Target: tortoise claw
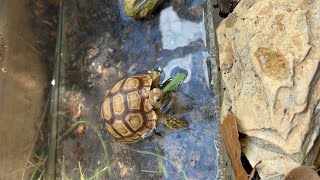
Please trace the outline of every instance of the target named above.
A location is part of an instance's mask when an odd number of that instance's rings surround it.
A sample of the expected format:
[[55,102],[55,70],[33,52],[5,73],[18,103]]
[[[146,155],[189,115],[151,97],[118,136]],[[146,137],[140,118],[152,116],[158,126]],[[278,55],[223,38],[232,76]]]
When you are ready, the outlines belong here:
[[154,130],[154,134],[161,137],[164,135],[159,131]]
[[163,124],[170,129],[174,130],[175,129],[187,127],[188,125],[187,121],[181,120],[182,119],[177,119],[171,116],[169,116],[164,119],[163,120]]

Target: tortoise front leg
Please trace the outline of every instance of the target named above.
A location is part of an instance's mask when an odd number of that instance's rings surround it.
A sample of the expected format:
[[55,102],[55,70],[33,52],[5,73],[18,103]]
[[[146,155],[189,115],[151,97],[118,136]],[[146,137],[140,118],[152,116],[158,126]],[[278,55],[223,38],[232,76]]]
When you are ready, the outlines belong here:
[[174,130],[179,128],[183,128],[188,126],[188,125],[187,121],[179,119],[177,119],[169,115],[165,114],[161,116],[162,122],[167,128]]
[[187,121],[179,119],[174,118],[174,117],[167,114],[161,114],[160,110],[156,110],[159,112],[157,112],[158,116],[157,123],[159,123],[161,119],[162,121],[162,123],[168,128],[174,130],[179,128],[183,128],[188,126],[188,125]]
[[[167,114],[168,113],[164,113],[160,112],[163,111],[159,109],[155,111],[158,115],[158,118],[157,122],[158,124],[161,119],[162,121],[162,123],[168,128],[173,130],[175,129],[187,127],[188,125],[187,121],[179,119],[174,118],[174,117]],[[165,109],[167,109],[167,112],[169,112],[173,105],[174,100],[174,96],[173,98],[170,93],[166,95],[170,96],[169,97],[169,103],[167,105]]]

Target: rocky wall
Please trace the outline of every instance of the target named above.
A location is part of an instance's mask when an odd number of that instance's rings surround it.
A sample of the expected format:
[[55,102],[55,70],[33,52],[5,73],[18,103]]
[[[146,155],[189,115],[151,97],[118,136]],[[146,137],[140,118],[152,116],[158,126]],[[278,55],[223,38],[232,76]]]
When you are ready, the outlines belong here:
[[258,171],[261,178],[272,177],[281,177],[293,168],[303,163],[312,165],[318,153],[308,153],[312,148],[315,152],[319,151],[319,146],[315,146],[315,140],[319,135],[320,125],[320,70],[319,66],[320,56],[320,1],[312,0],[280,0],[276,1],[268,0],[241,0],[237,7],[227,18],[222,21],[217,29],[217,38],[219,46],[219,55],[222,78],[224,86],[224,96],[222,106],[221,121],[225,116],[228,110],[232,105],[232,111],[237,119],[240,133],[246,135],[241,140],[242,150],[252,165],[262,159],[262,164],[258,166]]

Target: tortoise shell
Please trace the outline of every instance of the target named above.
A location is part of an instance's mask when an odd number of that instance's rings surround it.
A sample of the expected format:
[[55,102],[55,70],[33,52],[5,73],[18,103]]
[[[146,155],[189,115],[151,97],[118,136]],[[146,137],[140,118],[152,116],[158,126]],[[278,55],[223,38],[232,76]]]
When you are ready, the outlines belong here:
[[132,143],[137,142],[141,140],[148,135],[153,131],[156,125],[157,115],[150,103],[149,99],[149,95],[152,83],[152,80],[150,76],[146,74],[142,75],[132,76],[131,77],[124,79],[115,84],[107,93],[101,108],[101,113],[102,117],[105,121],[106,127],[109,133],[116,139],[121,142],[126,143]]

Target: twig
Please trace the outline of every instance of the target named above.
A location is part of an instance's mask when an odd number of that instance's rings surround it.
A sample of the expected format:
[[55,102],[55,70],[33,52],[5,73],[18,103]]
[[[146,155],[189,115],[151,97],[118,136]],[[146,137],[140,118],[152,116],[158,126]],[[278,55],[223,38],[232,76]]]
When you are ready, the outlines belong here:
[[[168,178],[168,174],[166,169],[164,165],[163,159],[158,156],[157,155],[158,164],[160,168],[160,169],[163,174],[165,178]],[[158,148],[157,150],[157,154],[160,155],[159,150]]]
[[[160,158],[164,160],[166,160],[172,164],[175,165],[175,162],[172,160],[171,160],[168,158],[157,153],[152,152],[148,151],[137,150],[129,148],[125,148],[128,150],[129,150],[143,154],[150,155]],[[182,173],[184,177],[185,180],[188,180],[188,178],[183,169],[178,168]]]
[[107,157],[108,158],[109,158],[109,154],[108,154],[106,146],[101,136],[101,135],[95,127],[90,123],[84,120],[79,120],[81,121],[78,121],[73,124],[72,125],[64,134],[63,132],[63,135],[58,138],[57,141],[59,141],[64,137],[70,133],[76,126],[83,123],[84,124],[90,125],[94,132],[97,134],[102,146],[103,146],[103,148],[104,152]]
[[261,160],[257,162],[253,168],[250,174],[249,174],[247,179],[251,180],[253,177],[255,173],[256,169],[256,167],[263,161]]
[[101,173],[111,168],[110,167],[109,164],[111,163],[109,163],[113,157],[114,156],[112,156],[109,161],[108,161],[106,166],[101,170],[99,171],[91,177],[87,180],[89,180],[93,179]]
[[260,179],[262,180],[268,180],[276,178],[276,177],[283,176],[283,174],[275,174],[268,177]]
[[182,171],[183,175],[185,180],[188,180],[188,178],[184,171]]
[[61,140],[64,136],[68,135],[76,126],[83,123],[84,124],[87,122],[83,120],[79,120],[81,121],[78,121],[73,124],[72,125],[69,129],[68,127],[68,130],[64,133],[62,133],[64,134],[60,136],[57,140],[57,142]]
[[97,173],[97,174],[90,178],[88,179],[92,179],[97,175],[106,170],[108,170],[108,173],[111,174],[111,170],[109,166],[111,159],[112,161],[113,155],[109,160],[109,153],[108,153],[106,145],[103,140],[101,135],[97,129],[94,125],[84,120],[80,120],[72,124],[72,125],[64,134],[57,139],[57,142],[61,140],[61,139],[67,135],[78,125],[84,123],[82,124],[86,124],[92,128],[95,133],[96,133],[103,148],[105,155],[106,161],[107,159],[106,167]]
[[[27,167],[28,161],[30,158],[32,153],[37,140],[40,132],[41,130],[42,125],[45,118],[45,115],[47,111],[48,105],[49,107],[50,99],[50,95],[49,95],[44,111],[42,115],[42,118],[40,123],[39,128],[34,141],[30,150],[27,160],[25,164],[25,168]],[[21,179],[24,180],[25,170],[24,168]],[[49,94],[51,94],[52,88],[51,88],[49,92]]]
[[101,135],[96,128],[92,126],[93,129],[97,134],[101,144],[103,147],[104,152],[106,156],[106,160],[107,159],[109,159],[109,161],[107,162],[110,162],[111,158],[110,159],[109,158],[109,155],[105,144],[103,140]]
[[24,169],[28,169],[33,167],[35,166],[31,165],[26,167],[25,167],[17,170],[5,175],[0,176],[0,178],[1,178],[12,175],[13,174],[17,173],[24,170]]
[[151,173],[159,173],[159,171],[145,170],[141,170],[142,172]]
[[43,175],[44,171],[41,171],[41,173],[38,178],[38,180],[41,180]]
[[38,158],[39,162],[37,164],[31,163],[33,162],[29,162],[31,161],[27,159],[27,161],[28,161],[30,165],[32,165],[35,169],[30,179],[34,179],[35,176],[37,171],[40,171],[41,173],[40,175],[42,176],[41,174],[43,174],[43,169],[42,169],[46,161],[47,157],[46,157],[43,159],[39,158],[41,157],[35,156]]
[[147,151],[137,150],[129,148],[126,148],[129,150],[143,154],[152,155],[153,156],[160,157],[165,160],[172,162],[173,162],[173,161],[164,156],[161,155],[153,152]]
[[65,171],[66,171],[65,168],[65,158],[63,154],[62,158],[61,171],[61,179],[66,180],[70,180],[70,178],[68,178]]
[[85,180],[84,175],[83,176],[81,165],[79,160],[78,163],[79,167],[80,175],[81,180]]
[[18,38],[22,40],[25,44],[35,52],[39,54],[40,56],[41,54],[42,53],[38,50],[32,45],[22,36],[20,32],[19,32],[12,26],[7,23],[8,24],[6,24],[8,28],[14,32]]
[[19,169],[14,171],[8,174],[0,176],[0,179],[4,177],[6,177],[19,172],[24,170],[25,169],[33,168],[35,166],[33,165],[41,164],[39,163],[35,164]]

